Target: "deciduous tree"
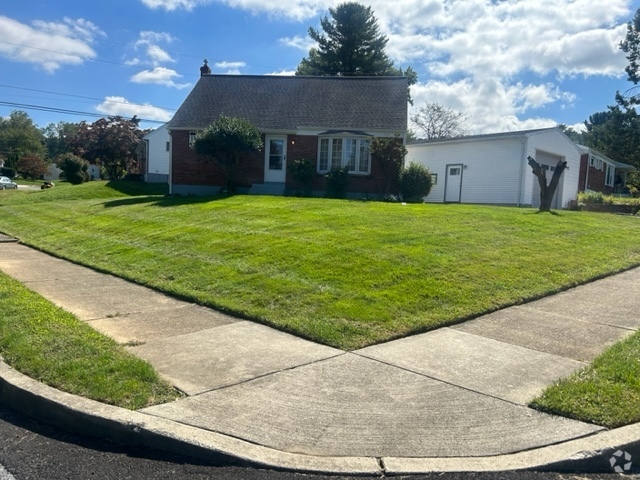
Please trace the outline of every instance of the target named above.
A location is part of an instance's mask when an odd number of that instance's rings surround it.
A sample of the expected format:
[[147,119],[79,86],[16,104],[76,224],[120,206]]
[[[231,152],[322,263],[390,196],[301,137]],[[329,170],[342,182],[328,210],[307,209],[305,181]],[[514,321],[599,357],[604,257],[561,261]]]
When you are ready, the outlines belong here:
[[45,151],[43,143],[43,137],[41,132],[26,112],[22,111],[14,111],[6,118],[0,117],[0,156],[5,159],[5,166],[16,169],[20,159],[27,155],[32,155],[43,157]]
[[417,126],[420,131],[417,135],[421,138],[431,139],[452,138],[466,135],[469,131],[466,115],[439,104],[426,102],[411,118],[411,121]]
[[567,161],[559,161],[555,168],[551,181],[547,185],[546,172],[531,156],[527,156],[528,163],[537,179],[540,187],[540,201],[539,212],[551,212],[551,204],[561,176],[564,171],[567,167]]
[[139,120],[134,116],[130,121],[120,116],[110,116],[98,120],[90,125],[83,121],[78,126],[74,138],[69,142],[74,154],[86,159],[90,162],[104,167],[110,179],[115,180],[123,178],[126,173],[136,171],[137,167],[137,161],[136,149],[145,132],[139,129]]
[[221,115],[213,124],[197,134],[193,147],[197,153],[213,161],[221,167],[225,176],[227,187],[232,194],[236,189],[236,182],[237,168],[243,154],[257,150],[263,145],[260,133],[256,127],[245,119]]

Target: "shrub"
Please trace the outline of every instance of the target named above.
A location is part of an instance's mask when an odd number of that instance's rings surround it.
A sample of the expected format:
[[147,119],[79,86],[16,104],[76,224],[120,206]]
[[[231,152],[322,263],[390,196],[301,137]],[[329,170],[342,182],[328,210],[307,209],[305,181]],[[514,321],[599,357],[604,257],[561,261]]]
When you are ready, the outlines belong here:
[[7,167],[4,167],[0,168],[0,176],[4,176],[8,177],[12,179],[15,178],[17,171],[13,168]]
[[349,177],[349,167],[346,166],[342,168],[332,168],[325,176],[327,180],[326,198],[346,198],[346,195]]
[[316,170],[315,161],[306,158],[294,160],[288,167],[292,177],[300,186],[305,194],[309,193],[311,188],[311,184],[316,174]]
[[411,203],[423,203],[423,197],[427,196],[430,192],[432,187],[432,179],[429,170],[420,164],[412,163],[400,172],[400,194],[404,202]]
[[70,153],[61,155],[57,160],[55,165],[62,170],[61,178],[62,177],[74,185],[81,184],[89,180],[89,175],[87,171],[89,166],[88,162],[82,158]]

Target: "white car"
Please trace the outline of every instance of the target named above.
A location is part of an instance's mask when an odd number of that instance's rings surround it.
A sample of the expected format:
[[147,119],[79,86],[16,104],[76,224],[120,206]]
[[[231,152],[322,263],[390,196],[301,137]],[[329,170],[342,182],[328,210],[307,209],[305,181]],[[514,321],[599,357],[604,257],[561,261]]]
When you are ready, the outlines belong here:
[[17,189],[18,185],[9,178],[4,176],[0,176],[0,190],[13,189]]

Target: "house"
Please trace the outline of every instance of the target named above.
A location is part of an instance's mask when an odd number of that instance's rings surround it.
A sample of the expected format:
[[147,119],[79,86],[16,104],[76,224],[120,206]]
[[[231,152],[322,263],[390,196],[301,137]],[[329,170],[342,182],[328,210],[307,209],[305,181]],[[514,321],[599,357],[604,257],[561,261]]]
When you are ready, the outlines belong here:
[[587,191],[600,192],[606,194],[618,193],[623,193],[627,180],[627,173],[636,169],[633,166],[612,160],[604,155],[586,146],[578,145],[581,152],[579,184],[579,191]]
[[406,161],[422,164],[430,170],[434,183],[432,190],[426,198],[426,202],[455,202],[485,204],[498,204],[539,207],[540,201],[540,189],[538,181],[527,164],[527,157],[531,156],[546,170],[548,183],[558,161],[567,161],[567,168],[560,179],[551,208],[565,208],[577,197],[581,150],[560,129],[550,128],[433,140],[409,145]]
[[141,172],[144,177],[144,181],[150,183],[168,183],[169,175],[170,153],[170,137],[167,129],[167,125],[163,124],[162,126],[144,135],[142,139],[141,148],[137,150],[139,157],[141,168]]
[[385,173],[371,157],[368,146],[374,137],[391,137],[399,133],[403,141],[407,128],[407,79],[403,77],[328,77],[213,75],[205,71],[167,126],[171,139],[170,172],[170,192],[174,194],[217,194],[226,182],[219,166],[200,157],[190,148],[197,132],[206,128],[222,114],[246,119],[260,130],[264,143],[264,148],[241,159],[238,175],[239,191],[255,194],[282,194],[288,189],[298,188],[287,166],[296,159],[310,159],[315,163],[318,174],[311,185],[315,193],[324,193],[326,186],[324,175],[333,167],[350,166],[348,192],[360,194],[377,194]]

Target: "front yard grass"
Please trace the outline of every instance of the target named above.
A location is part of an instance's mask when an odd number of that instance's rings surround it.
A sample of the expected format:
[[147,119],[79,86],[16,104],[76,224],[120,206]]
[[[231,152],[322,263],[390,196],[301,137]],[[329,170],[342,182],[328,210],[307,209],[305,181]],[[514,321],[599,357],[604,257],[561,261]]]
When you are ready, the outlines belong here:
[[70,314],[55,306],[37,294],[28,290],[20,283],[0,272],[0,355],[7,364],[32,378],[64,391],[125,408],[136,409],[177,399],[181,395],[166,382],[161,380],[150,365],[129,353],[122,347]]
[[532,401],[530,406],[539,410],[601,425],[609,428],[613,428],[640,421],[640,331],[612,346],[594,360],[590,365],[568,377],[547,388],[542,395]]
[[564,211],[557,215],[535,214],[533,210],[502,207],[458,205],[406,205],[371,202],[249,196],[222,198],[164,197],[101,182],[92,182],[79,186],[60,185],[51,190],[0,194],[0,230],[46,251],[141,283],[195,302],[258,321],[328,345],[349,350],[441,326],[568,287],[640,263],[640,218]]

